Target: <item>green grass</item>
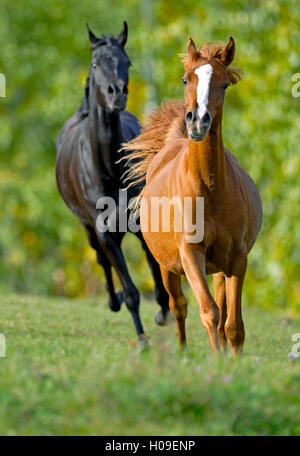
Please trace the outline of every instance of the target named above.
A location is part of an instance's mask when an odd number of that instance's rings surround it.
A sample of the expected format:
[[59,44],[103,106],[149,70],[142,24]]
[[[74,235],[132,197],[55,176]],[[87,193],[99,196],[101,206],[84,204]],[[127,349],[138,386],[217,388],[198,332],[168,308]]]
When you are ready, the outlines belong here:
[[224,358],[215,357],[210,353],[207,336],[200,323],[195,302],[190,303],[187,329],[189,348],[182,356],[178,354],[174,325],[164,328],[157,327],[153,320],[157,305],[144,299],[141,306],[144,323],[151,338],[150,350],[140,353],[135,343],[133,327],[126,309],[117,314],[111,313],[105,305],[94,299],[76,300],[9,295],[0,297],[0,332],[6,336],[7,356],[0,359],[0,435],[300,435],[300,360],[292,361],[286,357],[292,347],[291,335],[300,331],[300,319],[295,317],[286,321],[285,316],[251,307],[243,310],[246,332],[245,354],[236,361],[229,355]]

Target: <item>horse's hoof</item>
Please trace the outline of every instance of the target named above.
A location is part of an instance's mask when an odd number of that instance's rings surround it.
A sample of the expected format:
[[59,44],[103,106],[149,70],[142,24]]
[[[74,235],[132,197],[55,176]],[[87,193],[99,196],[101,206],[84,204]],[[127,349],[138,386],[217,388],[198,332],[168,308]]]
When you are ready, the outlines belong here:
[[109,307],[113,312],[117,312],[120,311],[122,302],[123,302],[123,291],[118,291],[116,294],[117,301],[114,301],[114,303],[110,297],[108,303]]
[[149,348],[149,337],[145,334],[141,334],[139,337],[139,350],[142,351],[143,351]]
[[155,317],[155,321],[157,325],[161,326],[165,326],[169,324],[173,321],[173,318],[169,310],[168,309],[165,313],[161,310],[159,310],[156,315]]

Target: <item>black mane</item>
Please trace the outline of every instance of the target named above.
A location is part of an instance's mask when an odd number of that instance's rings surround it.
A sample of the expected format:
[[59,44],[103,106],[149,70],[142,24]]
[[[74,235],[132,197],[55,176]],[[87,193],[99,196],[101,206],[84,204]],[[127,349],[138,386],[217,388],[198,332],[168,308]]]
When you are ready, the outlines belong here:
[[119,45],[121,48],[119,41],[111,35],[107,35],[102,34],[101,39],[100,37],[96,43],[91,45],[91,49],[93,50],[99,46],[104,45],[112,44],[113,45]]

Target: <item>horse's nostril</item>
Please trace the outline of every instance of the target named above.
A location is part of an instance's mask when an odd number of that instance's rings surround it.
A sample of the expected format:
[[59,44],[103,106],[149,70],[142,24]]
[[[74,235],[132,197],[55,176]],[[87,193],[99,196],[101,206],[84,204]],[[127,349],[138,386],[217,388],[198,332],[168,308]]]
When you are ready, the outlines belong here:
[[115,92],[113,86],[111,85],[109,85],[108,89],[108,93],[111,94],[113,94]]
[[194,116],[193,111],[189,111],[187,112],[185,117],[187,122],[192,122],[194,118]]
[[204,125],[208,125],[210,123],[211,117],[210,119],[210,115],[207,111],[202,119],[202,121]]
[[128,94],[128,90],[127,85],[124,85],[123,88],[123,94]]

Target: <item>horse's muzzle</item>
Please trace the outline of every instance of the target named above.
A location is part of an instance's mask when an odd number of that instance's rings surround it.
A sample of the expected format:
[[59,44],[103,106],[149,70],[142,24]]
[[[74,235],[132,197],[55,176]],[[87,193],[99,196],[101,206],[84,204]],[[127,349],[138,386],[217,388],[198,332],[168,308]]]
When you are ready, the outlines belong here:
[[107,89],[106,97],[108,106],[111,111],[121,111],[125,109],[127,103],[128,91],[127,85],[124,81],[120,80],[118,81],[110,84]]
[[123,95],[123,94],[119,96],[114,98],[113,100],[107,100],[108,108],[109,106],[110,111],[114,112],[118,112],[122,111],[126,108],[127,102],[127,95]]
[[203,140],[210,128],[211,124],[211,116],[207,110],[200,116],[197,109],[193,109],[188,111],[185,116],[185,119],[187,127],[189,137],[194,141],[199,141]]

